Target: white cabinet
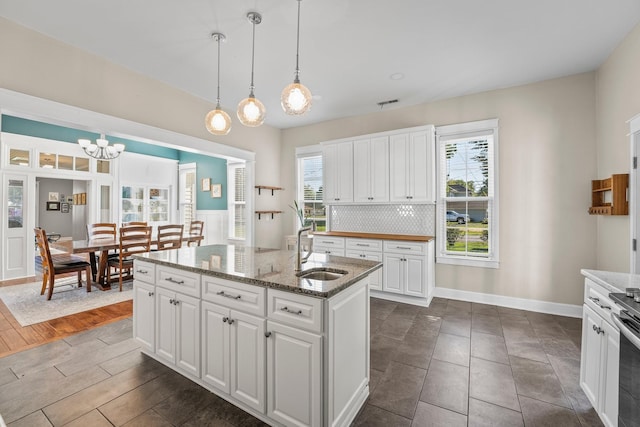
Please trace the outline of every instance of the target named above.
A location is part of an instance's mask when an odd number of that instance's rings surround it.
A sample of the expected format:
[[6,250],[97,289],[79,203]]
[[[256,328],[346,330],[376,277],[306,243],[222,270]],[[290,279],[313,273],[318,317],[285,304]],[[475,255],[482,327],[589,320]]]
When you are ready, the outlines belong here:
[[323,198],[325,204],[336,204],[349,202],[353,202],[353,144],[350,140],[346,142],[332,143],[323,144],[322,148],[323,156]]
[[617,426],[618,416],[619,351],[619,330],[611,323],[610,316],[611,312],[619,313],[619,308],[608,297],[608,291],[589,279],[585,279],[585,301],[583,307],[583,321],[581,355],[580,384],[582,389],[603,422],[607,426]]
[[354,180],[353,184],[354,188],[353,195],[354,202],[359,203],[377,203],[389,201],[389,136],[376,137],[353,141],[353,153],[354,161],[353,172]]
[[134,314],[133,319],[133,336],[141,345],[146,351],[155,352],[155,285],[148,284],[134,278],[134,283],[133,310]]
[[196,298],[169,290],[162,287],[156,287],[156,355],[183,371],[196,377],[200,375],[200,300]]
[[[202,317],[202,381],[212,386],[248,406],[262,413],[265,411],[265,349],[264,288],[235,283],[222,279],[205,277],[203,281],[203,288]],[[257,313],[260,317],[241,311],[236,308]]]
[[145,221],[152,225],[160,225],[167,224],[171,221],[169,208],[170,198],[170,194],[169,187],[154,187],[135,185],[123,185],[121,188],[121,200],[120,219],[121,223],[125,223],[135,221]]
[[322,336],[296,328],[269,321],[268,325],[267,356],[267,375],[268,393],[267,415],[271,418],[286,426],[320,426],[322,418]]
[[384,268],[383,291],[423,298],[427,298],[428,292],[427,258],[429,259],[430,248],[433,242],[425,243],[394,241],[384,241],[384,256],[383,260]]
[[390,196],[390,202],[435,202],[435,161],[433,127],[431,126],[426,130],[391,135],[389,144]]
[[[383,262],[382,247],[382,240],[351,238],[346,238],[346,257],[370,260],[378,262]],[[370,289],[381,291],[383,287],[383,268],[380,268],[369,275],[369,279]]]
[[320,236],[314,235],[312,248],[313,252],[323,254],[338,256],[345,256],[345,240],[343,237],[325,236]]

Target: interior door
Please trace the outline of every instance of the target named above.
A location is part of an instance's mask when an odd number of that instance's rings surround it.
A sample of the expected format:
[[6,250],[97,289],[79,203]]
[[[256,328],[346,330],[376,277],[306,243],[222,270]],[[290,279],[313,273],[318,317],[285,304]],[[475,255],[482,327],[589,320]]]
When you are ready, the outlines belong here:
[[3,279],[8,279],[20,277],[24,277],[28,275],[28,245],[33,243],[33,230],[29,231],[28,228],[29,223],[26,213],[29,212],[28,199],[27,175],[16,175],[8,174],[4,176],[3,188],[5,196],[3,207],[5,214],[3,224],[5,239],[4,238],[3,275]]

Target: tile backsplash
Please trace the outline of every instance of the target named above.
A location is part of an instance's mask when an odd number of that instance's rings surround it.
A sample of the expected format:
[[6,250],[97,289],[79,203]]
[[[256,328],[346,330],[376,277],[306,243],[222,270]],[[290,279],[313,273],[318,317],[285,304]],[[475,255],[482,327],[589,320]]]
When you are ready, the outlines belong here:
[[429,204],[399,204],[395,205],[330,205],[330,217],[331,231],[344,231],[389,234],[435,235],[435,205]]

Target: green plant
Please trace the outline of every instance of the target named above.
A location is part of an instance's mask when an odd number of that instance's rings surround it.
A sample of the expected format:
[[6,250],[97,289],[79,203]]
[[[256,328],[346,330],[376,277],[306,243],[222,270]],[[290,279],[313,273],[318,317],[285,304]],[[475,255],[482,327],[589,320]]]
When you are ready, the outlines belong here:
[[464,231],[458,228],[447,228],[447,242],[449,246],[454,246],[454,245],[458,239],[459,239],[465,235]]
[[297,216],[299,220],[301,228],[302,227],[304,227],[305,222],[303,209],[298,206],[297,200],[294,200],[294,206],[289,205],[290,208],[293,209]]

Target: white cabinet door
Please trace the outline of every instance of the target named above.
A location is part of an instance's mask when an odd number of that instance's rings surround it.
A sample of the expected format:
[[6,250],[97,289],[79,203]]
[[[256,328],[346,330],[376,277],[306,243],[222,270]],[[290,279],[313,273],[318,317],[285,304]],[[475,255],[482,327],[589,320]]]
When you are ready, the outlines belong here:
[[174,298],[174,304],[176,308],[176,335],[175,339],[176,345],[176,365],[187,373],[200,377],[200,300],[193,297],[177,293]]
[[[353,258],[370,260],[378,262],[382,262],[382,253],[369,252],[347,251],[346,253],[346,257]],[[383,268],[380,268],[369,275],[369,286],[371,290],[382,290],[383,278]]]
[[263,414],[265,410],[265,326],[267,320],[232,310],[228,321],[230,325],[231,396]]
[[321,363],[322,337],[318,335],[269,321],[268,326],[267,353],[267,381],[268,397],[267,416],[287,426],[321,426],[321,404],[322,400]]
[[229,328],[228,323],[230,309],[216,305],[209,302],[202,301],[202,373],[201,377],[204,382],[228,394],[230,393],[230,367]]
[[324,204],[331,204],[349,202],[353,202],[353,144],[350,142],[344,142],[328,144],[323,145],[323,178]]
[[583,320],[581,360],[580,385],[594,408],[598,408],[599,397],[600,393],[600,374],[602,355],[602,340],[598,331],[601,327],[602,321],[598,314],[587,306],[583,304]]
[[155,352],[155,286],[143,283],[138,280],[134,280],[133,310],[134,314],[133,319],[133,333],[134,337],[142,346],[144,350],[151,352]]
[[175,317],[175,313],[176,309],[173,303],[175,293],[159,287],[156,290],[156,352],[157,356],[175,365],[175,330],[176,326]]
[[368,139],[358,140],[353,143],[354,163],[354,201],[362,203],[385,202],[389,201],[389,149],[388,136]]
[[390,200],[398,202],[431,202],[435,201],[434,188],[435,169],[434,164],[434,147],[432,131],[418,131],[420,132],[405,133],[391,136],[389,149],[390,165]]
[[405,274],[404,281],[405,291],[403,292],[407,295],[422,297],[426,297],[425,274],[424,275],[425,267],[425,261],[424,257],[418,256],[407,256],[404,257],[404,270]]
[[607,322],[602,322],[602,328],[604,332],[603,339],[603,363],[601,368],[604,374],[602,381],[602,392],[600,410],[600,415],[603,422],[606,426],[618,426],[618,420],[619,374],[620,332]]
[[384,269],[383,291],[397,293],[404,293],[403,289],[404,273],[403,269],[404,267],[403,255],[393,254],[384,254],[384,265],[383,269]]

